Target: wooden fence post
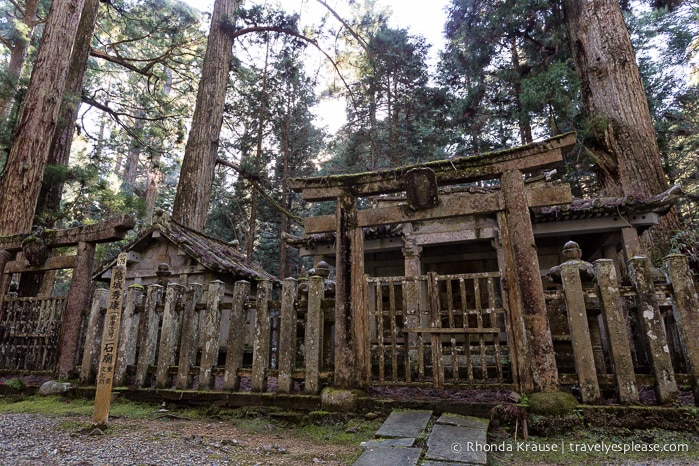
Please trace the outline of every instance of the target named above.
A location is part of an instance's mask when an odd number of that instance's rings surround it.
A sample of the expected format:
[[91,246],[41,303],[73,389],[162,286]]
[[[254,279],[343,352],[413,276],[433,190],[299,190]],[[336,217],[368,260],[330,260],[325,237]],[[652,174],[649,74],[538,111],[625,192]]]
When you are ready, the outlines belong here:
[[104,326],[96,385],[94,410],[92,419],[94,424],[101,426],[107,425],[111,399],[111,393],[113,385],[114,367],[116,360],[116,353],[118,345],[122,307],[125,289],[127,253],[120,253],[115,267],[113,267]]
[[567,315],[574,355],[576,369],[583,403],[591,402],[600,398],[600,394],[587,315],[579,268],[580,261],[569,261],[561,265],[561,276],[566,303]]
[[212,371],[217,362],[219,350],[220,317],[220,304],[224,296],[225,286],[224,282],[216,280],[209,283],[207,305],[201,320],[201,346],[202,350],[199,377],[199,390],[209,390],[213,388],[215,380]]
[[114,375],[114,382],[115,386],[121,386],[125,385],[126,374],[128,366],[135,363],[136,351],[136,342],[139,319],[139,314],[136,313],[136,307],[138,302],[144,291],[144,287],[139,284],[134,284],[129,287],[126,295],[126,299],[121,321],[121,329]]
[[324,298],[324,278],[319,276],[311,276],[308,282],[308,304],[306,316],[305,337],[304,343],[305,349],[305,392],[309,394],[316,394],[320,391],[319,378],[322,357],[324,320],[324,316],[322,308],[322,301]]
[[86,334],[80,371],[79,380],[81,385],[91,384],[95,378],[95,368],[101,349],[101,339],[102,327],[99,322],[102,310],[106,308],[107,301],[109,294],[109,289],[97,289],[95,291],[86,329]]
[[241,381],[238,372],[242,365],[247,327],[245,324],[246,313],[245,304],[249,296],[251,286],[249,282],[241,280],[234,283],[232,310],[231,308],[229,331],[227,346],[226,363],[223,385],[223,390],[235,391],[239,390]]
[[617,392],[619,401],[626,404],[637,403],[639,399],[625,317],[623,312],[615,267],[613,259],[600,259],[594,262],[596,279],[599,289],[603,317],[608,334],[612,365],[617,385]]
[[172,388],[172,378],[169,373],[169,367],[175,365],[175,357],[179,341],[180,321],[180,312],[179,305],[181,301],[183,290],[183,286],[176,283],[169,283],[167,287],[162,321],[160,342],[158,354],[158,362],[156,374],[156,388]]
[[150,365],[154,364],[158,333],[160,321],[160,314],[156,309],[162,299],[163,286],[156,284],[151,284],[147,286],[147,295],[145,305],[145,321],[142,326],[142,335],[140,339],[140,345],[137,364],[136,377],[136,387],[143,388],[148,380],[148,371]]
[[663,323],[656,297],[650,270],[651,266],[649,258],[637,256],[629,260],[629,267],[630,277],[637,293],[638,307],[637,311],[639,319],[642,323],[643,332],[645,336],[656,381],[656,391],[658,403],[663,404],[675,401],[679,394],[676,382],[668,345]]
[[201,300],[202,294],[202,285],[198,283],[192,283],[185,292],[180,345],[180,352],[178,364],[178,370],[176,386],[177,390],[184,390],[191,387],[193,380],[190,371],[195,361],[198,348],[199,322],[199,313],[196,308],[197,303]]
[[674,315],[679,332],[682,349],[690,373],[693,379],[693,391],[695,404],[699,405],[699,298],[691,276],[687,257],[682,255],[675,254],[665,257],[666,274],[673,288]]
[[267,385],[267,371],[270,355],[270,324],[269,303],[272,293],[272,282],[268,280],[260,280],[257,285],[256,308],[255,333],[253,344],[252,392],[261,392],[266,391]]
[[295,302],[297,293],[296,280],[292,278],[288,278],[283,281],[280,317],[279,344],[278,391],[285,393],[290,393],[293,389],[293,371],[295,367],[296,355],[296,313]]

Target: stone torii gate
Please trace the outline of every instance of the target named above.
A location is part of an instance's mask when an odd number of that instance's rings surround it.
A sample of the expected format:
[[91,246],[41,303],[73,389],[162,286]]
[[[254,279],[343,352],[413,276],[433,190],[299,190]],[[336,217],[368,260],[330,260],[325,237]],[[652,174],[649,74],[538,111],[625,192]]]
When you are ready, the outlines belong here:
[[[496,214],[499,231],[499,252],[504,298],[509,309],[516,383],[524,391],[548,391],[557,389],[558,377],[529,208],[570,203],[572,198],[569,184],[525,186],[524,173],[550,168],[561,163],[564,151],[572,150],[576,140],[576,133],[569,133],[537,143],[484,155],[431,162],[376,172],[290,180],[290,187],[309,202],[336,200],[336,214],[305,219],[305,234],[335,232],[336,285],[334,385],[340,388],[362,388],[368,385],[371,371],[368,305],[364,275],[364,227],[478,214]],[[463,193],[439,198],[439,187],[483,180],[499,180],[501,190],[489,193]],[[357,210],[357,198],[406,191],[407,203],[375,209]]]
[[[0,314],[3,310],[2,303],[13,273],[42,272],[73,267],[73,275],[70,289],[66,298],[66,305],[62,318],[58,360],[55,375],[61,379],[69,378],[74,367],[74,363],[79,345],[81,315],[89,306],[95,247],[97,243],[110,242],[122,240],[130,229],[135,226],[135,218],[130,215],[124,215],[95,224],[60,230],[48,230],[36,241],[41,243],[40,251],[35,248],[30,252],[27,247],[33,235],[29,233],[0,238],[0,280]],[[46,252],[52,248],[75,246],[77,251],[74,255],[50,256]]]

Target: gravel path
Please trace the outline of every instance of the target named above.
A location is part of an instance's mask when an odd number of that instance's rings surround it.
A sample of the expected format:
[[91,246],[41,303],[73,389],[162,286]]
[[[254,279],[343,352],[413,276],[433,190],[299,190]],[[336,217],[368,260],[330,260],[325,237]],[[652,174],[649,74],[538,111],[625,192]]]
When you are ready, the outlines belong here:
[[362,449],[330,444],[320,445],[297,439],[270,425],[269,432],[258,434],[243,431],[226,422],[198,421],[164,418],[153,420],[136,420],[120,419],[110,420],[110,427],[107,433],[86,428],[90,419],[84,416],[54,418],[32,414],[8,414],[0,416],[0,464],[9,466],[14,465],[304,465],[323,464],[332,466],[350,464]]

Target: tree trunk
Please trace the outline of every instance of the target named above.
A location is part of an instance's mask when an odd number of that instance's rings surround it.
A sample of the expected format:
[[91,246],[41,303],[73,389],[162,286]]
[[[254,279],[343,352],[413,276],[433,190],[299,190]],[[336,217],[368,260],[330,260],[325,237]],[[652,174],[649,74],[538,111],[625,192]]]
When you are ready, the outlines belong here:
[[[138,167],[142,148],[140,140],[133,139],[129,147],[125,163],[123,167],[115,167],[118,175],[120,170],[125,184],[132,190],[135,184],[138,173]],[[143,138],[143,131],[145,127],[145,122],[143,118],[145,116],[145,112],[141,109],[137,109],[135,112],[134,126],[133,131],[139,138]]]
[[[80,104],[86,70],[99,7],[99,0],[86,0],[83,9],[77,31],[75,44],[73,48],[61,107],[49,152],[48,165],[68,166],[73,137]],[[46,221],[46,226],[53,226],[57,214],[59,210],[62,196],[63,182],[51,183],[45,179],[40,192],[37,214],[41,220]]]
[[233,38],[225,31],[224,22],[231,22],[240,4],[240,0],[215,0],[208,40],[191,128],[185,150],[185,154],[173,207],[172,218],[186,226],[201,231],[204,226],[210,201],[218,148],[231,61],[233,56],[232,50]]
[[39,0],[26,0],[24,7],[23,23],[27,28],[27,33],[22,37],[17,39],[10,48],[10,57],[5,78],[0,89],[0,118],[5,122],[9,117],[17,88],[17,84],[21,76],[30,43],[34,34],[35,27],[39,22],[36,16]]
[[[665,175],[646,97],[629,35],[617,0],[565,0],[564,11],[569,34],[569,42],[578,74],[581,80],[583,103],[592,127],[592,141],[586,144],[597,161],[599,183],[608,195],[632,195],[644,197],[658,194],[668,189],[668,182]],[[662,238],[679,225],[675,211],[664,218],[665,228],[659,227],[652,229],[650,242],[662,249],[665,242]]]
[[72,50],[84,0],[58,0],[53,2],[33,69],[26,97],[24,101],[0,185],[0,237],[30,231],[38,198],[45,166],[49,155],[49,146],[54,132],[61,103]]
[[514,89],[515,106],[516,106],[519,131],[521,144],[524,145],[532,143],[533,139],[531,124],[528,115],[524,114],[521,102],[521,90],[522,72],[517,45],[516,38],[510,39],[510,43],[512,58],[512,64],[516,74],[513,81]]

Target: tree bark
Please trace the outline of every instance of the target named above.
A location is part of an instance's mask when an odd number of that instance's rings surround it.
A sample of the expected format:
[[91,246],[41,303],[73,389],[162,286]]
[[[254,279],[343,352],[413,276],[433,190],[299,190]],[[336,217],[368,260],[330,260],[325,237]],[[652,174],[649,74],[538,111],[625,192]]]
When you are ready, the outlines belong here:
[[231,22],[240,4],[240,0],[215,0],[208,41],[191,129],[185,149],[185,154],[173,207],[172,218],[185,226],[198,230],[203,230],[210,201],[218,148],[231,61],[233,56],[232,48],[233,38],[225,32],[224,24]]
[[[99,8],[99,0],[85,0],[73,48],[61,107],[49,152],[48,165],[68,166],[72,143],[88,61],[90,54],[92,40]],[[40,192],[37,215],[45,218],[48,213],[47,226],[53,226],[55,215],[59,210],[62,196],[63,182],[51,183],[44,179]]]
[[85,0],[64,0],[53,2],[33,69],[27,93],[18,122],[0,185],[0,237],[26,232],[31,228],[44,170],[49,154],[49,145],[54,132],[64,90],[73,45],[81,13]]
[[[586,145],[597,161],[599,183],[608,195],[632,195],[644,197],[655,195],[667,190],[669,185],[665,175],[647,100],[629,35],[617,0],[564,0],[564,12],[569,35],[569,42],[578,74],[581,80],[583,103],[591,125],[593,139]],[[664,220],[666,228],[652,229],[650,242],[662,249],[664,241],[660,236],[665,236],[679,225],[676,215],[673,210]]]
[[37,13],[39,0],[26,0],[24,7],[23,24],[27,27],[28,31],[24,37],[17,37],[15,43],[10,47],[10,59],[8,64],[6,76],[0,90],[0,117],[4,121],[9,118],[14,100],[18,82],[21,76],[27,54],[28,49],[32,39],[36,25],[40,22],[36,16]]

